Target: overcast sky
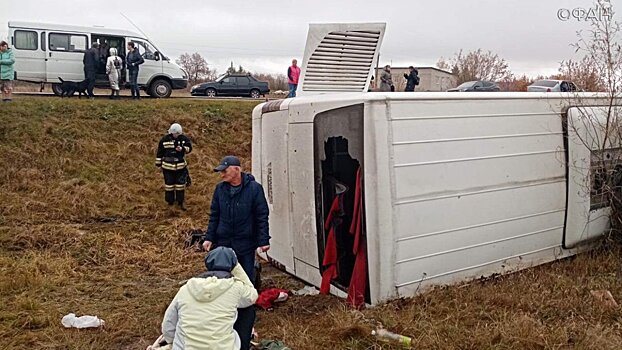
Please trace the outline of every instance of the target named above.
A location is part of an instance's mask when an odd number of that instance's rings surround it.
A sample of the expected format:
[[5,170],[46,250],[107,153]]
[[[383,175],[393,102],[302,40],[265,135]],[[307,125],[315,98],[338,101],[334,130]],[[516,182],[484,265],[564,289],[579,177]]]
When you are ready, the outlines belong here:
[[572,18],[566,21],[558,20],[559,9],[591,8],[594,2],[588,0],[559,0],[553,1],[531,0],[430,0],[410,1],[266,0],[259,1],[177,0],[120,1],[116,0],[23,0],[17,1],[3,0],[0,12],[0,38],[7,38],[9,20],[92,26],[95,25],[137,31],[120,13],[130,18],[166,56],[176,57],[185,52],[198,52],[205,57],[210,67],[222,73],[232,62],[254,72],[284,73],[292,58],[302,59],[309,23],[350,22],[387,22],[387,27],[381,51],[381,64],[428,66],[433,66],[441,56],[451,57],[462,48],[466,51],[478,49],[490,50],[506,59],[515,74],[546,75],[556,73],[560,61],[577,57],[569,44],[577,41],[576,31],[587,28],[586,23]]

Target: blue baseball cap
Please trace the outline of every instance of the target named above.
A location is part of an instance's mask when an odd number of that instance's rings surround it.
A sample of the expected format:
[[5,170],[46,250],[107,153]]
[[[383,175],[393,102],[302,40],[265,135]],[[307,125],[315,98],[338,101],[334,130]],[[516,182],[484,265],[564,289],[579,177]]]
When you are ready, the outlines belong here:
[[221,161],[219,165],[215,168],[214,169],[215,172],[219,172],[224,170],[228,168],[230,166],[241,166],[240,159],[234,156],[225,156]]

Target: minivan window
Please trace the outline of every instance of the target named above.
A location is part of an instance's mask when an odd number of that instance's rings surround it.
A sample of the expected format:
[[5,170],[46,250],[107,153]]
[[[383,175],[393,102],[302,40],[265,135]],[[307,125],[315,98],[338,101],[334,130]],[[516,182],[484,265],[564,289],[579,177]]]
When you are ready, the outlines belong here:
[[15,41],[15,45],[14,45],[16,49],[25,50],[37,50],[38,46],[38,36],[37,32],[33,31],[20,30],[16,30],[14,33]]
[[84,52],[87,48],[87,36],[83,35],[54,33],[50,33],[49,40],[49,46],[50,50],[55,51],[78,52]]
[[144,59],[151,60],[155,60],[155,55],[153,51],[150,47],[148,43],[140,41],[135,40],[131,40],[137,45],[139,51],[142,55]]

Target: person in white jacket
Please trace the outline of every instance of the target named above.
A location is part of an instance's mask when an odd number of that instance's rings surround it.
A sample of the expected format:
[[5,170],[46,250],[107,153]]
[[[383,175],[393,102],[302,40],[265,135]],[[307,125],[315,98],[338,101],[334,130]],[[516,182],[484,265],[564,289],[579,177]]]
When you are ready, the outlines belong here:
[[172,350],[236,350],[240,348],[240,340],[233,328],[237,315],[237,309],[253,306],[258,297],[258,293],[242,268],[238,263],[234,251],[230,248],[218,247],[208,253],[205,259],[205,263],[208,271],[198,277],[192,278],[180,289],[167,309],[162,324],[162,334],[167,343],[172,344]]
[[116,48],[110,48],[109,51],[110,55],[107,59],[106,68],[106,74],[108,75],[111,88],[111,92],[110,99],[118,99],[120,90],[119,83],[119,79],[121,75],[122,63],[122,59],[118,55]]

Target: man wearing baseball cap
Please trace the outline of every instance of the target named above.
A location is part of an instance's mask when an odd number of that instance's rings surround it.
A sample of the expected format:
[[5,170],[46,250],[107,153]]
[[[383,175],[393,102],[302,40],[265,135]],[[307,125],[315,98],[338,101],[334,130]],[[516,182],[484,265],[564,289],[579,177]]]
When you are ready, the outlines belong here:
[[[255,252],[258,248],[263,252],[268,251],[270,247],[270,240],[268,220],[269,211],[263,188],[251,174],[242,172],[240,160],[234,156],[225,156],[213,171],[220,172],[222,180],[216,187],[212,199],[210,217],[203,248],[208,251],[215,247],[231,247],[235,252],[239,262],[251,281],[255,281]],[[234,326],[240,337],[242,350],[249,349],[252,330],[255,318],[255,310],[253,306],[246,308],[238,309],[238,318]]]

